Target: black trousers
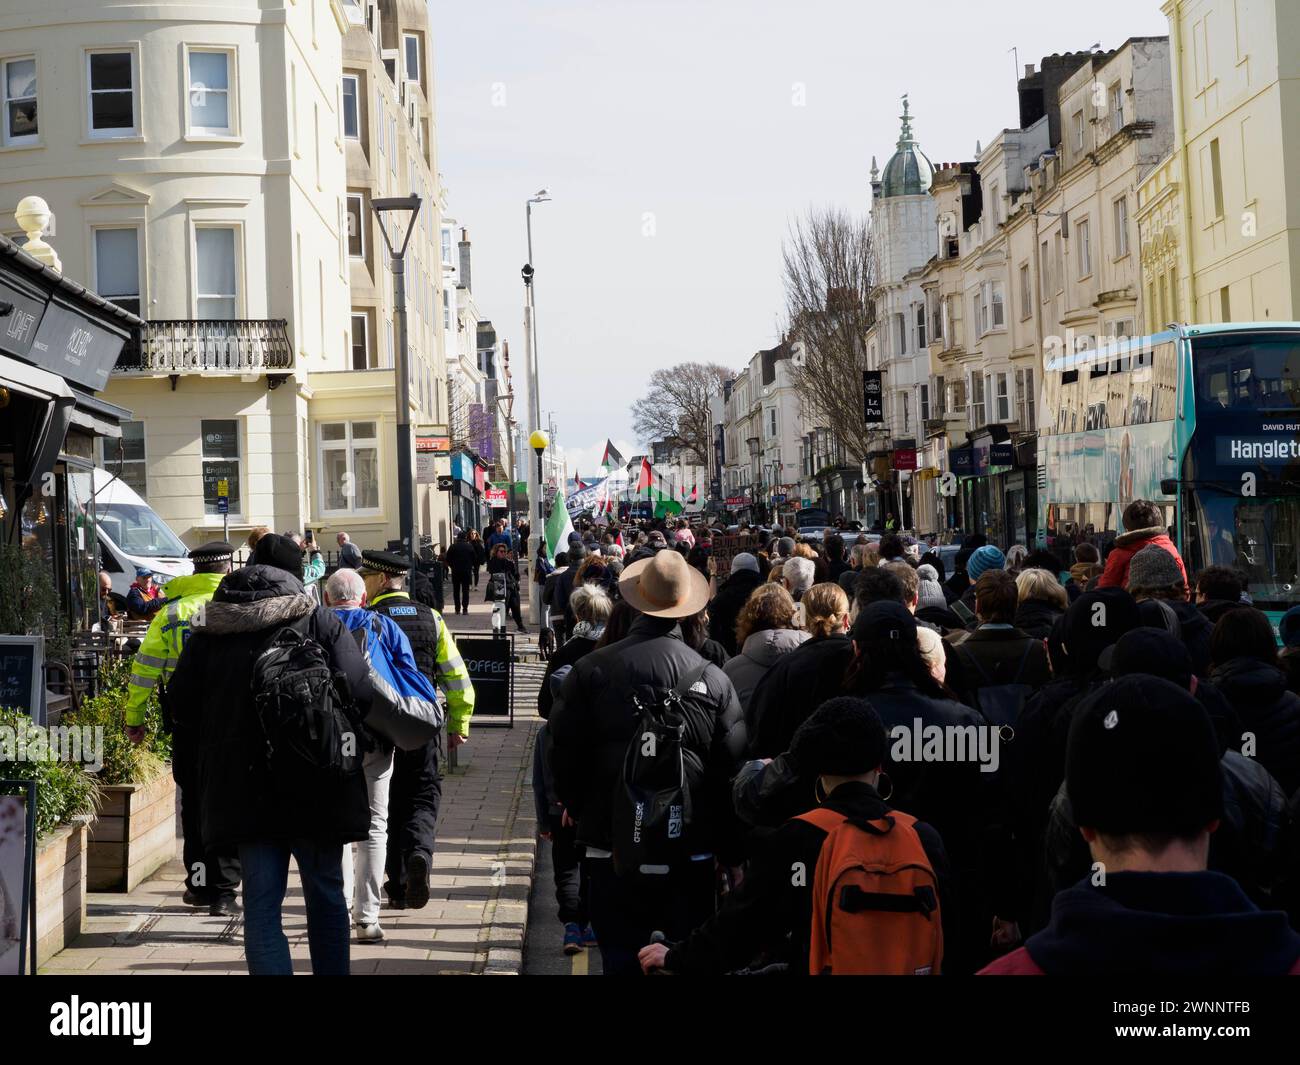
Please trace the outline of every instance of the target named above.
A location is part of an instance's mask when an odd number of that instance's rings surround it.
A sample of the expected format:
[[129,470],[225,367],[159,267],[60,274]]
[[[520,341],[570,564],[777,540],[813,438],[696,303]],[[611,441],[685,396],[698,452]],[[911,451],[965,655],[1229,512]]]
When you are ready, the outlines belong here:
[[576,830],[573,826],[563,827],[561,817],[552,817],[548,826],[552,834],[551,849],[559,921],[565,924],[574,923],[584,929],[589,922],[587,878],[582,858],[584,848],[576,840]]
[[509,593],[506,602],[507,610],[511,615],[520,630],[524,630],[525,626],[522,618],[520,597],[517,589]]
[[452,582],[454,606],[457,611],[468,610],[470,586],[471,578],[469,572],[458,573],[453,571],[452,576]]
[[387,878],[385,889],[390,899],[404,900],[406,888],[406,862],[413,853],[419,853],[430,859],[435,845],[436,824],[441,798],[438,740],[434,740],[412,751],[395,750],[394,768],[389,791],[387,850],[385,867]]
[[652,932],[661,931],[669,942],[685,939],[689,933],[714,914],[716,895],[713,859],[680,863],[663,876],[617,876],[610,858],[584,858],[583,863],[587,872],[590,921],[598,939],[604,975],[641,975],[637,952],[650,943]]
[[219,897],[236,897],[241,879],[241,869],[236,847],[206,849],[202,842],[200,794],[197,787],[182,788],[182,805],[181,816],[183,836],[183,860],[186,871],[185,887],[200,898],[211,901]]
[[479,585],[479,581],[481,565],[476,563],[473,570],[473,583],[476,590]]

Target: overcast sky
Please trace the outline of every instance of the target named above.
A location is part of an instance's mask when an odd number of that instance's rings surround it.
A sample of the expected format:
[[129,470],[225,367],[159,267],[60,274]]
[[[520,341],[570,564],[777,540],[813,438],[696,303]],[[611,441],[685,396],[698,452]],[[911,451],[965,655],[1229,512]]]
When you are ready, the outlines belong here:
[[439,159],[453,215],[474,242],[473,285],[479,310],[509,342],[517,388],[524,370],[521,267],[526,260],[525,199],[547,186],[554,200],[534,209],[533,230],[542,409],[554,413],[559,442],[583,476],[592,476],[607,436],[629,456],[638,449],[628,409],[653,369],[689,360],[716,361],[737,369],[757,350],[775,344],[783,302],[779,256],[789,219],[813,206],[835,204],[866,212],[872,155],[883,168],[898,139],[902,93],[909,94],[916,138],[932,162],[965,160],[1004,128],[1017,126],[1016,68],[1046,55],[1169,32],[1157,0],[1091,0],[1083,5],[1005,0],[898,2],[873,0],[484,0],[432,6]]

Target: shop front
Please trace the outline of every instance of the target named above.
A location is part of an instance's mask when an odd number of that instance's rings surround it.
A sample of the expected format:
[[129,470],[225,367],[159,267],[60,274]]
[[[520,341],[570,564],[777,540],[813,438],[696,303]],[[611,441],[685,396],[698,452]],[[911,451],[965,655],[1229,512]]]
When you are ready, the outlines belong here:
[[453,523],[461,529],[481,529],[494,517],[485,503],[485,495],[487,467],[473,452],[463,450],[454,452],[451,456],[451,512]]
[[[993,543],[1004,549],[1016,543],[1029,545],[1034,534],[1036,503],[1036,490],[1033,441],[1018,445],[1013,443],[1004,427],[996,426],[973,434],[970,445],[960,463],[969,474],[959,474],[962,505],[962,531],[967,534],[982,533]],[[959,451],[950,451],[950,461],[955,461]]]
[[61,276],[4,238],[0,238],[0,548],[4,572],[0,632],[43,631],[48,640],[47,657],[57,657],[73,632],[86,629],[98,620],[99,550],[91,485],[96,438],[120,439],[122,423],[131,413],[97,398],[95,393],[104,386],[132,329],[142,324],[139,319]]

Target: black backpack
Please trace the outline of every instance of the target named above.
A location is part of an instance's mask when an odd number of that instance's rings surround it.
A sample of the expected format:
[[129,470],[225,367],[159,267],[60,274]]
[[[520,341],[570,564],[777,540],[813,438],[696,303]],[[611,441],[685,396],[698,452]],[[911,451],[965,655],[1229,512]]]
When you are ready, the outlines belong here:
[[676,686],[657,702],[646,703],[633,691],[631,698],[637,720],[624,757],[622,774],[616,785],[612,814],[614,870],[620,875],[637,874],[661,875],[686,857],[686,830],[692,819],[690,794],[686,779],[683,755],[684,723],[682,699],[702,677],[710,662],[706,660],[685,672]]
[[350,700],[345,676],[333,671],[329,655],[319,642],[296,626],[287,626],[278,630],[257,655],[252,674],[253,697],[265,742],[266,766],[273,778],[289,781],[310,778],[341,780],[360,772],[364,751],[362,735],[349,716]]
[[1034,687],[1020,680],[1035,642],[1029,638],[1015,673],[1009,682],[996,683],[983,667],[978,658],[967,649],[959,648],[963,662],[977,673],[982,683],[974,689],[973,702],[986,721],[997,727],[1015,726],[1025,705],[1034,692]]

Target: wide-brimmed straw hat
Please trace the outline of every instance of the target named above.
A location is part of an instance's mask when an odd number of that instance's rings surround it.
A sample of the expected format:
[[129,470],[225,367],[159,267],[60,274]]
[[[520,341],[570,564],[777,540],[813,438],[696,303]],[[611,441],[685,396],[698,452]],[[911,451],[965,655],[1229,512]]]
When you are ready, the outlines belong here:
[[673,551],[660,551],[651,558],[641,560],[626,566],[618,585],[623,599],[640,612],[651,616],[667,618],[682,618],[691,616],[704,609],[709,599],[708,581],[698,570],[688,564],[680,553]]

